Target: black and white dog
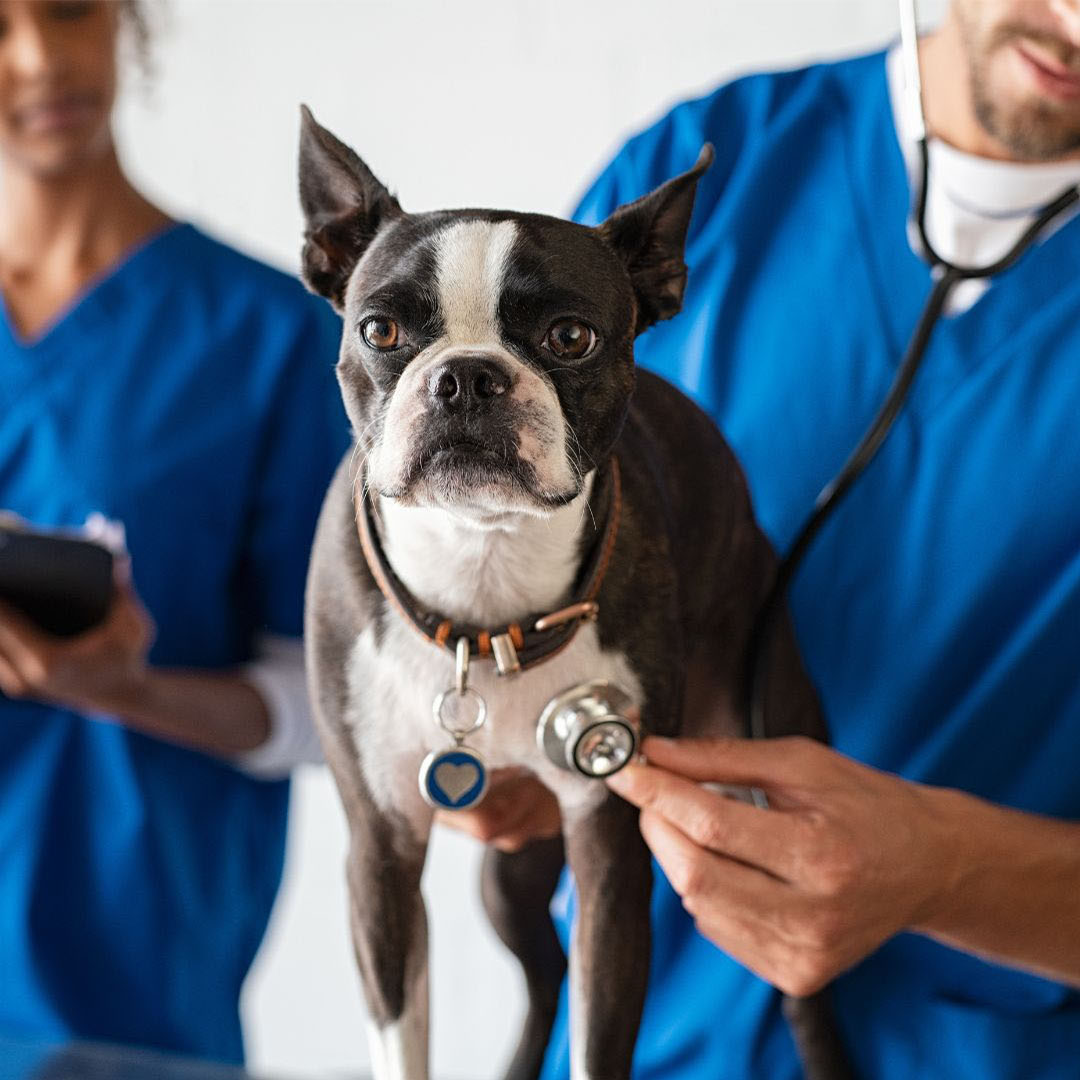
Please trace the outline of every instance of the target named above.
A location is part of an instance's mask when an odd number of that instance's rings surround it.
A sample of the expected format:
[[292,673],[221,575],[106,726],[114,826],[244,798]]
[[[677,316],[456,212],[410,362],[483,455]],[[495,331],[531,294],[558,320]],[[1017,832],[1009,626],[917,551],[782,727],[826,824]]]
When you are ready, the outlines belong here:
[[[594,780],[549,761],[536,742],[537,717],[566,688],[602,680],[619,687],[647,732],[702,734],[700,703],[685,700],[689,672],[698,696],[736,708],[753,619],[774,573],[774,554],[754,520],[741,469],[709,419],[684,396],[634,365],[635,335],[679,311],[686,279],[683,249],[697,183],[712,159],[707,146],[694,167],[592,228],[540,215],[477,210],[407,214],[361,160],[304,111],[299,185],[306,222],[303,277],[345,317],[338,376],[357,444],[336,475],[322,511],[309,578],[306,633],[311,690],[325,749],[343,797],[351,832],[348,874],[354,943],[373,1026],[372,1049],[377,1080],[420,1080],[428,1075],[427,942],[420,878],[435,806],[471,805],[482,793],[484,768],[527,766],[555,793],[562,811],[566,857],[577,881],[578,915],[570,958],[573,1080],[627,1077],[647,981],[651,869],[634,810]],[[497,930],[524,965],[531,999],[525,1031],[508,1076],[521,1080],[537,1074],[566,964],[546,912],[563,857],[562,843],[540,842],[516,854],[488,853],[483,893]],[[768,677],[772,733],[824,734],[818,704],[785,621],[773,646]]]

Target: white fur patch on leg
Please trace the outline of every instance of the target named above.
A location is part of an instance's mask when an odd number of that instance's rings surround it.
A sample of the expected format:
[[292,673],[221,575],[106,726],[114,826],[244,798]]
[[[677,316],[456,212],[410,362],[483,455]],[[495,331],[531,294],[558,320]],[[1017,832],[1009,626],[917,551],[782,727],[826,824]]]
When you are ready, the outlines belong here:
[[372,1065],[373,1080],[428,1080],[429,1072],[428,989],[426,976],[414,981],[410,988],[403,1013],[397,1020],[380,1029],[372,1020],[368,1020],[368,1042]]
[[572,929],[569,963],[570,1074],[572,1080],[590,1080],[586,1067],[587,1023],[587,1012],[582,983],[577,928]]

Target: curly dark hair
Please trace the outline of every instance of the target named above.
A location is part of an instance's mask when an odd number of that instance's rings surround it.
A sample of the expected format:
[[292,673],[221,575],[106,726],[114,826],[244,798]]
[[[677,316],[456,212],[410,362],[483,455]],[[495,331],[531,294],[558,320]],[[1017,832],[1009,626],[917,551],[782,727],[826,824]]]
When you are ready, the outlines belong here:
[[152,53],[153,35],[152,22],[146,0],[120,0],[121,25],[130,37],[133,55],[143,75],[149,77],[153,72]]

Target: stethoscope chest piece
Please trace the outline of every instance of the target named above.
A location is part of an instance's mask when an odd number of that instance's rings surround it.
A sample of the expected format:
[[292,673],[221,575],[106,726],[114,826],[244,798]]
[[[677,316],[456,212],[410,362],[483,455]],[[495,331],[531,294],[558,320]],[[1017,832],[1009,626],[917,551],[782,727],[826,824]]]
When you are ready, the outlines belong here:
[[641,738],[640,712],[633,700],[622,688],[608,681],[596,680],[571,687],[551,700],[542,712],[537,725],[537,744],[551,762],[563,769],[591,778],[602,778],[617,772],[632,760],[638,752]]

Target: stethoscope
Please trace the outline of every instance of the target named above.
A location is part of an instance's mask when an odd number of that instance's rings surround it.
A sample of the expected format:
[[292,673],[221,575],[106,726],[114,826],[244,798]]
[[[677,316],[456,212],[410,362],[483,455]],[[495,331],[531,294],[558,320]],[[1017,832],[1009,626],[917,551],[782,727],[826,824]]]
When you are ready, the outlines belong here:
[[[1080,189],[1071,186],[1039,211],[1032,223],[1002,258],[983,266],[960,266],[944,258],[933,246],[926,228],[929,158],[918,52],[916,0],[899,0],[902,51],[905,75],[905,101],[909,126],[917,138],[920,164],[914,217],[925,256],[932,268],[933,284],[893,383],[877,413],[838,474],[821,490],[811,511],[777,568],[775,579],[758,614],[748,645],[743,688],[743,708],[751,738],[767,737],[765,721],[766,672],[778,615],[783,610],[788,588],[817,534],[879,451],[900,412],[953,288],[963,280],[991,278],[1013,266],[1033,245],[1047,227],[1080,200]],[[551,701],[538,722],[537,743],[551,761],[572,772],[597,779],[617,771],[636,756],[642,733],[639,715],[626,694],[611,683],[595,682],[571,688]],[[752,800],[763,809],[769,805],[763,791],[751,790]]]
[[[909,123],[916,136],[921,161],[915,205],[915,221],[924,253],[932,268],[934,282],[894,380],[878,412],[839,473],[821,490],[810,513],[778,566],[775,580],[759,613],[748,651],[745,698],[748,704],[749,734],[754,738],[765,738],[765,672],[778,614],[782,610],[788,587],[815,537],[877,453],[898,416],[953,288],[963,280],[990,278],[1012,267],[1034,244],[1047,227],[1080,200],[1080,188],[1071,186],[1039,211],[1034,221],[1003,257],[985,266],[959,266],[944,258],[933,245],[927,233],[928,157],[927,132],[922,100],[915,0],[899,0],[902,51],[905,75],[905,101]],[[767,806],[764,794],[758,791],[752,793],[757,805]]]

